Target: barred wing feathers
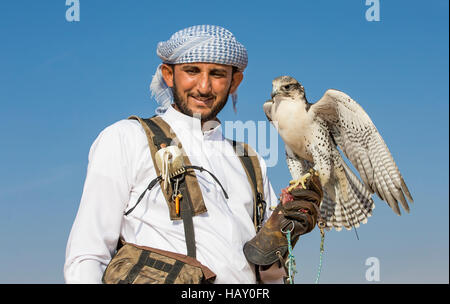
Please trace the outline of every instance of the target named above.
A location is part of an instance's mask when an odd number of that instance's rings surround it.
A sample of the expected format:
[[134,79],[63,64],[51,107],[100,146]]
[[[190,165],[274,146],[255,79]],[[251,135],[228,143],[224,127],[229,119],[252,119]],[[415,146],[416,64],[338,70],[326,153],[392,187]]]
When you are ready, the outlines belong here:
[[[406,198],[413,203],[413,199],[386,144],[368,115],[359,104],[344,93],[336,90],[328,90],[320,100],[311,106],[310,111],[327,122],[335,142],[356,169],[368,190],[372,193],[376,193],[382,200],[386,201],[396,214],[400,215],[400,210],[398,203],[402,204],[403,209],[409,212],[409,207]],[[359,180],[356,176],[352,177],[353,172],[346,165],[346,173],[349,180]]]

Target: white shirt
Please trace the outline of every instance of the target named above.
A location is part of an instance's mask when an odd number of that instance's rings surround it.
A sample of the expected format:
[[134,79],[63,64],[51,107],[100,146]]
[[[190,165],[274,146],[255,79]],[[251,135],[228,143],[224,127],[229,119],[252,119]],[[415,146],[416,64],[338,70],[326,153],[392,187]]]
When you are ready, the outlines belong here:
[[[121,120],[103,130],[90,148],[88,169],[79,209],[68,240],[64,270],[65,282],[70,283],[101,283],[102,275],[114,252],[120,234],[126,242],[186,254],[186,246],[183,222],[179,220],[175,221],[170,220],[168,207],[159,184],[146,194],[137,207],[128,215],[124,217],[124,211],[134,206],[138,198],[151,181],[156,176],[145,133],[139,122],[135,120]],[[161,117],[169,124],[176,134],[193,165],[201,166],[213,173],[222,184],[230,198],[226,199],[220,187],[208,173],[195,171],[207,210],[207,212],[193,217],[196,245],[197,259],[212,270],[217,275],[215,283],[256,283],[253,268],[246,259],[243,252],[244,243],[256,235],[252,221],[253,203],[252,189],[242,166],[231,145],[222,135],[221,124],[208,131],[202,131],[200,120],[183,114],[170,107]],[[262,171],[265,197],[267,204],[266,219],[270,212],[268,207],[277,205],[277,198],[267,177],[267,170],[264,160],[258,155]]]

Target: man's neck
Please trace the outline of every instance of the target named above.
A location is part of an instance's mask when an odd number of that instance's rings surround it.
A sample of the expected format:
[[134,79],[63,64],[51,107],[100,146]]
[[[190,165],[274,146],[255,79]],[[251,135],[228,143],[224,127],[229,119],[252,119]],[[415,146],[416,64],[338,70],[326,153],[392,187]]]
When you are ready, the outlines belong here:
[[[206,122],[208,125],[212,125],[216,126],[221,123],[219,119],[216,117],[213,118],[206,121],[202,119],[201,120],[201,115],[197,113],[192,114],[183,112],[177,105],[178,104],[174,103],[170,105],[177,111],[185,115],[195,118],[200,119],[201,123],[201,125],[202,131],[205,124]],[[210,129],[209,126],[208,129]]]

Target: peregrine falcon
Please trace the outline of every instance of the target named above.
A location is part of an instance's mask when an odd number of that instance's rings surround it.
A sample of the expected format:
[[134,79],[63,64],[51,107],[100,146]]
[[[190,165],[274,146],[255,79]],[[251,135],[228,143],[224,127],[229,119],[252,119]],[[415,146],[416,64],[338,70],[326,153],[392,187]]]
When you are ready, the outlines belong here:
[[[371,216],[374,204],[371,194],[375,193],[391,207],[396,214],[400,215],[399,203],[409,213],[408,201],[414,201],[387,146],[370,118],[360,105],[343,92],[332,89],[327,90],[321,99],[312,105],[307,101],[304,88],[297,80],[289,76],[282,76],[273,80],[271,99],[265,102],[263,108],[267,117],[276,128],[285,144],[287,164],[293,179],[291,188],[305,181],[310,174],[318,174],[324,189],[324,199],[320,207],[321,216],[328,230],[334,228],[338,231],[344,227],[348,230],[367,222],[367,218]],[[359,173],[360,178],[353,172],[343,159],[339,148]]]

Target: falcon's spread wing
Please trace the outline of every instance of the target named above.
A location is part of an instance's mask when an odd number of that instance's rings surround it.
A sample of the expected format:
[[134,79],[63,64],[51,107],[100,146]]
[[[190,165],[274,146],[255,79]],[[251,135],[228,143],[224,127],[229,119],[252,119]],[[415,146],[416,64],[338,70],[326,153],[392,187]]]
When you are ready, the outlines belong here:
[[336,143],[355,168],[357,169],[364,183],[372,193],[376,192],[381,199],[386,201],[396,214],[400,215],[399,202],[406,211],[409,212],[409,207],[406,198],[413,203],[413,199],[387,146],[370,118],[358,103],[342,92],[335,90],[328,90],[320,100],[311,106],[310,111],[315,115],[323,119],[329,125],[330,131]]

